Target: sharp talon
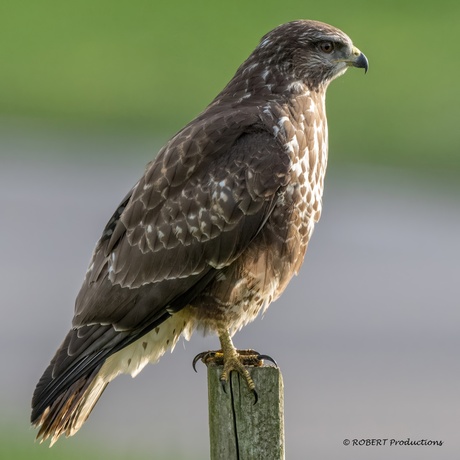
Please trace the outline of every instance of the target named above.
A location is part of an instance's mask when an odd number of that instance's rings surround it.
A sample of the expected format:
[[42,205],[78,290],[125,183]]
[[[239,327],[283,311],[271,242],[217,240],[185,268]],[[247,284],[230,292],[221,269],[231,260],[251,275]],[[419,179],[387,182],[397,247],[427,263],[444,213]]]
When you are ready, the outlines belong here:
[[278,365],[276,361],[271,357],[267,355],[262,355],[258,354],[257,357],[257,359],[262,360],[267,360],[271,362],[277,367],[278,367]]
[[223,331],[219,336],[222,348],[217,351],[208,351],[197,354],[191,363],[193,368],[197,373],[196,364],[200,359],[207,367],[212,366],[222,366],[222,372],[220,378],[223,394],[227,394],[227,386],[230,385],[230,391],[232,391],[231,373],[236,372],[246,382],[249,392],[253,394],[254,398],[254,406],[259,400],[259,395],[255,389],[255,385],[247,368],[259,367],[263,366],[263,360],[269,361],[278,368],[278,366],[275,360],[270,356],[261,354],[253,349],[236,350],[227,331]]
[[204,358],[209,352],[202,352],[198,354],[194,357],[192,364],[192,366],[195,372],[197,373],[196,364],[199,360]]

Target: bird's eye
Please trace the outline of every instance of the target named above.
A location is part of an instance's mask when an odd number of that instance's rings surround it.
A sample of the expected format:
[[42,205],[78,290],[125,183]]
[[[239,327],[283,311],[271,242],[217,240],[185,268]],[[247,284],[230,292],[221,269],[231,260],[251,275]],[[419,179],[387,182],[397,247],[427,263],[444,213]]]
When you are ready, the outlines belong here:
[[334,50],[334,43],[330,41],[322,41],[319,46],[322,52],[329,54],[333,52]]

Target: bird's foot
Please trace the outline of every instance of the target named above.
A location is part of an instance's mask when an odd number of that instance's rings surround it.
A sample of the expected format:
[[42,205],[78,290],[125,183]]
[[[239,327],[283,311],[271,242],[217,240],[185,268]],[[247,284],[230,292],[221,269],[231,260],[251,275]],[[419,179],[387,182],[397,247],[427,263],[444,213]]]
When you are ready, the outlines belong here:
[[264,359],[270,361],[276,366],[278,366],[274,359],[269,356],[261,354],[254,350],[234,350],[234,353],[225,356],[222,350],[217,351],[211,351],[203,352],[194,357],[193,364],[192,364],[196,373],[196,364],[200,359],[206,366],[211,365],[223,366],[223,370],[221,374],[220,379],[224,392],[226,392],[226,384],[232,371],[235,371],[244,378],[250,391],[254,394],[256,403],[258,399],[257,393],[255,390],[255,385],[246,367],[260,367],[264,364]]
[[[254,350],[235,350],[242,365],[245,366],[261,367],[266,359],[278,367],[276,361],[271,357],[267,355],[263,355]],[[225,362],[224,354],[221,349],[217,351],[208,351],[202,352],[196,355],[192,363],[193,368],[197,373],[196,364],[200,359],[205,365],[213,364],[219,366],[224,366]]]

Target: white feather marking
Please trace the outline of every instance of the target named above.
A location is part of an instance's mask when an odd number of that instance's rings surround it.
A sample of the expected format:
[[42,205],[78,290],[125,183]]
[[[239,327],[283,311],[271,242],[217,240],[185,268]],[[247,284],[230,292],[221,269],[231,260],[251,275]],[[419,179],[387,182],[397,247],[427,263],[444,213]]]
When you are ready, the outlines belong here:
[[244,71],[246,73],[252,72],[254,69],[258,67],[259,63],[258,64],[257,62],[252,64],[247,67],[246,68]]
[[272,41],[268,38],[267,38],[261,42],[259,46],[260,48],[264,48],[271,45]]
[[108,272],[109,274],[113,272],[114,270],[113,266],[115,262],[116,256],[114,252],[113,251],[110,255],[110,260],[108,262]]
[[296,136],[294,135],[292,139],[287,144],[286,142],[286,146],[291,153],[296,153],[298,150],[299,146],[298,141]]
[[281,127],[279,128],[283,127],[284,123],[286,122],[290,122],[289,118],[286,116],[281,117],[278,121],[278,125]]
[[313,138],[314,139],[313,150],[313,155],[317,158],[319,154],[319,136],[321,132],[322,123],[320,121],[319,126],[317,124],[315,120],[313,126],[313,127],[315,134]]
[[273,116],[270,105],[267,105],[263,107],[263,113],[267,114],[268,115]]
[[295,81],[291,83],[290,83],[287,88],[288,91],[292,91],[298,93],[305,93],[305,88],[304,84],[300,81]]

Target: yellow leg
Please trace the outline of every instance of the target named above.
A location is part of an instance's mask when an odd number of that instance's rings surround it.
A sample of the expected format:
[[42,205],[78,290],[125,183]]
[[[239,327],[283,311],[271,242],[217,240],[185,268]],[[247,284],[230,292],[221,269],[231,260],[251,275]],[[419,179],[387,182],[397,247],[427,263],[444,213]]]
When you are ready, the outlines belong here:
[[258,359],[259,354],[252,350],[242,350],[239,352],[234,346],[230,336],[227,330],[224,330],[219,333],[219,339],[221,344],[223,357],[224,367],[220,378],[221,382],[227,382],[231,372],[234,371],[238,372],[246,381],[250,391],[254,391],[255,385],[248,371],[245,366],[245,358],[249,357],[251,361],[255,361],[252,365],[262,366],[263,361]]

